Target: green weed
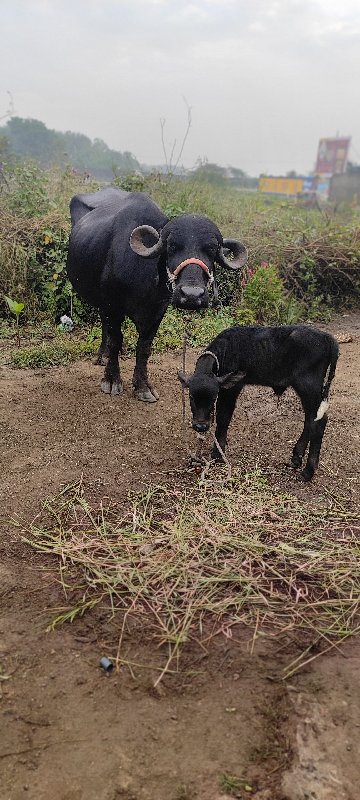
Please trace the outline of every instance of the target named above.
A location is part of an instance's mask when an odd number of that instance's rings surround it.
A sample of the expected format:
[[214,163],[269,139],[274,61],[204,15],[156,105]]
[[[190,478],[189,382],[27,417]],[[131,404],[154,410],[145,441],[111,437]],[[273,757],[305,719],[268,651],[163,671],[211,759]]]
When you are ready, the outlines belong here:
[[23,368],[42,369],[50,367],[68,364],[75,361],[95,354],[97,349],[95,342],[77,341],[63,341],[43,342],[42,344],[24,347],[18,349],[10,354],[10,365],[16,368]]
[[219,779],[219,784],[221,789],[233,797],[242,799],[245,795],[249,796],[253,790],[251,786],[243,779],[237,777],[228,773],[223,773]]
[[11,313],[15,316],[16,320],[16,331],[18,347],[20,347],[19,323],[19,318],[25,307],[23,303],[16,301],[5,295],[4,298],[8,306]]

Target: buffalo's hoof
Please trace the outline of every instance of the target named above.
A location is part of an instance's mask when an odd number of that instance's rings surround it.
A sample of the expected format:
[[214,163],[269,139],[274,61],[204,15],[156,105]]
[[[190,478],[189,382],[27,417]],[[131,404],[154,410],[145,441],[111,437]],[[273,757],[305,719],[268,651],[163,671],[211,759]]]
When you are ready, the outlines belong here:
[[114,396],[117,395],[121,394],[123,391],[123,387],[121,383],[117,381],[110,383],[111,382],[104,379],[101,384],[101,391],[106,394]]
[[145,402],[152,403],[156,402],[159,398],[158,392],[154,393],[149,389],[145,389],[147,390],[136,390],[135,392],[135,396],[136,396],[138,400]]

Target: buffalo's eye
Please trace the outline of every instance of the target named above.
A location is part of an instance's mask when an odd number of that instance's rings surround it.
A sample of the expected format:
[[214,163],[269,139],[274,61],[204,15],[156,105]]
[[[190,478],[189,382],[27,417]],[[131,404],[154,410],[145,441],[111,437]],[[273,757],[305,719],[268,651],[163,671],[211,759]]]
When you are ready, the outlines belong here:
[[206,245],[205,249],[209,254],[213,256],[217,251],[218,247],[218,243],[214,241],[212,241]]

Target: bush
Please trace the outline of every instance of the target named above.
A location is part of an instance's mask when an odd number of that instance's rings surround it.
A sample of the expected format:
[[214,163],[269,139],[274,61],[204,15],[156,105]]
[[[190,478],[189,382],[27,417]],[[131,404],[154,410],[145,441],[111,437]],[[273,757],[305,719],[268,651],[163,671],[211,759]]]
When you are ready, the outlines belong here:
[[48,178],[45,172],[34,162],[29,161],[24,164],[16,164],[11,166],[7,172],[7,177],[9,188],[9,192],[7,198],[7,205],[9,210],[14,213],[26,217],[34,217],[44,215],[50,210],[51,202],[48,193]]
[[[234,318],[229,309],[221,309],[216,312],[210,310],[195,312],[190,316],[190,322],[187,322],[189,315],[184,316],[183,312],[170,307],[167,311],[162,321],[154,341],[153,352],[161,353],[167,350],[181,349],[183,342],[185,324],[189,331],[188,344],[195,347],[204,346],[213,338],[225,328],[234,324]],[[137,339],[137,333],[134,325],[130,320],[126,320],[124,327],[124,343],[128,352],[135,352]]]
[[305,308],[287,292],[275,266],[263,261],[257,269],[248,268],[245,272],[242,281],[242,289],[240,301],[235,310],[235,318],[238,324],[263,324],[267,325],[294,324],[304,318]]

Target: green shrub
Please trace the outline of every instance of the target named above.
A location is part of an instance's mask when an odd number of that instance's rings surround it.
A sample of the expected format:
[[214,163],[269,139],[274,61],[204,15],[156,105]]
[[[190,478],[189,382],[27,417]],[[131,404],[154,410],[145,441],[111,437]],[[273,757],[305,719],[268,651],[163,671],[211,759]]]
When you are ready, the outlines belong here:
[[280,321],[282,302],[283,304],[283,284],[274,266],[268,265],[259,267],[244,286],[243,291],[242,299],[245,306],[252,311],[257,322],[267,324],[275,323]]
[[[188,345],[196,347],[204,346],[225,328],[234,324],[234,318],[229,309],[221,309],[216,312],[210,310],[195,312],[189,316],[171,307],[167,311],[161,323],[153,344],[153,352],[160,353],[170,350],[181,349],[183,342],[185,324],[189,332]],[[136,328],[130,320],[126,320],[124,327],[124,344],[128,352],[134,353],[136,348],[137,336]]]
[[125,191],[134,192],[144,192],[146,184],[146,180],[145,176],[134,173],[123,176],[118,176],[113,179],[113,183],[116,187]]
[[7,196],[7,205],[10,211],[21,216],[30,217],[45,215],[50,209],[51,205],[48,193],[48,178],[45,172],[34,162],[29,161],[22,164],[18,163],[8,169],[7,178],[9,182],[10,190]]
[[288,324],[293,324],[300,321],[304,317],[305,309],[295,298],[285,291],[283,282],[275,266],[263,261],[256,270],[250,268],[246,271],[242,280],[242,290],[240,302],[235,310],[235,318],[238,324],[263,324],[267,325]]

